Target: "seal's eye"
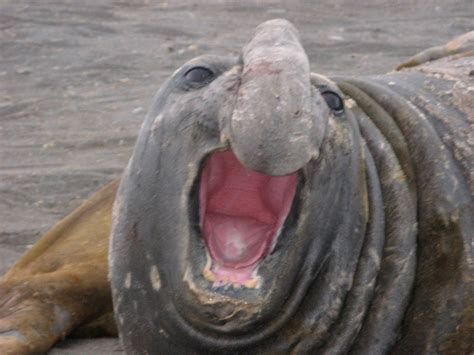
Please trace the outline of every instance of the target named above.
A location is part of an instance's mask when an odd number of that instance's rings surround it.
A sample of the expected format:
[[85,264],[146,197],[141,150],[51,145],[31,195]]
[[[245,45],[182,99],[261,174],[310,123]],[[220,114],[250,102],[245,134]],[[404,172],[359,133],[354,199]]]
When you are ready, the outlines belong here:
[[196,67],[189,69],[184,75],[187,81],[194,84],[207,84],[213,80],[214,74],[212,71],[204,67]]
[[321,94],[325,100],[329,108],[335,112],[336,113],[342,113],[344,109],[344,103],[341,97],[336,93],[332,91],[323,91]]

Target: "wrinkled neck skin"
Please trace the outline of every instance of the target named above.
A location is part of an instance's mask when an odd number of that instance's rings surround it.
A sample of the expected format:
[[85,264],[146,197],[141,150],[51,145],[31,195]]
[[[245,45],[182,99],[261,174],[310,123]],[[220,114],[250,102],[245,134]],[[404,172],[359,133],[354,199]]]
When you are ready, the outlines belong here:
[[[415,281],[418,224],[425,223],[417,217],[418,174],[412,156],[415,142],[405,142],[406,127],[393,118],[393,110],[384,111],[384,102],[370,106],[356,95],[379,98],[367,88],[346,80],[331,81],[323,77],[309,75],[309,64],[293,27],[287,21],[275,20],[261,25],[239,59],[208,56],[194,59],[175,72],[156,96],[155,103],[142,127],[132,158],[124,174],[114,208],[114,224],[110,250],[111,284],[118,327],[126,353],[233,353],[258,352],[382,353],[391,350],[399,337]],[[277,222],[261,228],[271,231],[264,248],[243,248],[243,257],[237,252],[218,249],[228,239],[208,232],[231,223],[229,215],[221,225],[211,215],[209,229],[204,226],[211,198],[203,198],[203,175],[209,162],[227,155],[237,159],[230,165],[235,168],[241,163],[244,169],[270,177],[295,175],[297,182],[291,207],[280,227]],[[337,115],[330,112],[318,90],[322,84],[336,91],[343,90],[347,96],[345,114]],[[185,81],[185,74],[193,67],[209,67],[216,76],[212,81],[196,88]],[[241,194],[222,194],[233,197],[250,194],[247,190]],[[253,232],[257,228],[245,222],[245,228]],[[217,152],[229,152],[215,158]],[[238,214],[240,221],[249,217]]]
[[[375,293],[371,308],[352,350],[366,352],[390,349],[392,353],[455,353],[469,348],[472,331],[472,309],[474,302],[472,291],[472,253],[473,207],[472,154],[464,143],[464,134],[472,131],[472,97],[462,91],[469,82],[468,74],[472,69],[472,60],[467,57],[428,65],[424,69],[367,78],[336,78],[337,85],[351,100],[352,110],[357,118],[360,130],[375,163],[383,200],[385,218],[385,244]],[[380,346],[375,339],[386,339],[386,345]],[[386,306],[393,307],[392,312],[382,311]],[[392,331],[392,338],[386,336]]]

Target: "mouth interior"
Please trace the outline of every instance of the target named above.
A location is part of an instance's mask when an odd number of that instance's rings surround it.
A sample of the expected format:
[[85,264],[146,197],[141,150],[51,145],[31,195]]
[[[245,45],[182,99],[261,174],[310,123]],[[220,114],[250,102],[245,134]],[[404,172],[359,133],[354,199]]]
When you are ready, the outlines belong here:
[[284,176],[271,176],[251,170],[242,165],[231,150],[215,152],[206,161],[201,175],[199,195],[200,217],[201,228],[208,250],[213,261],[213,271],[219,274],[240,273],[244,279],[250,276],[247,271],[251,271],[272,249],[287,217],[291,208],[295,195],[298,178],[297,172]]

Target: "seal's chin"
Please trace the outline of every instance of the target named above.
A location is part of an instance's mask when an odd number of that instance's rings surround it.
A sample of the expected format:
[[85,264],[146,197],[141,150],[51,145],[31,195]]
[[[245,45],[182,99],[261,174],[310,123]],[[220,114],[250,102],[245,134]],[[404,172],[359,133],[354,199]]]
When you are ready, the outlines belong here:
[[215,152],[207,158],[201,173],[199,193],[200,225],[207,249],[212,260],[211,274],[215,285],[229,284],[249,286],[252,282],[254,272],[259,264],[273,249],[293,203],[298,183],[298,172],[283,176],[271,176],[251,170],[242,165],[231,150]]

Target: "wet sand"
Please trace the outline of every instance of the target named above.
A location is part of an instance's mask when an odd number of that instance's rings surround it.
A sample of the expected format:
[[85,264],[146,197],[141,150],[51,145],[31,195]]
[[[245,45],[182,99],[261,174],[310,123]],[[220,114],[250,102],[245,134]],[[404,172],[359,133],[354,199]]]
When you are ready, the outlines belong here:
[[[393,69],[398,63],[422,49],[445,42],[455,36],[473,29],[474,7],[471,1],[328,1],[255,1],[251,2],[209,1],[80,1],[27,1],[7,0],[0,3],[0,276],[53,224],[70,212],[93,191],[120,174],[130,155],[138,129],[161,82],[179,66],[191,58],[203,54],[238,55],[240,49],[250,37],[256,25],[268,19],[282,17],[291,20],[299,30],[314,71],[328,75],[347,74],[355,75],[384,73]],[[121,352],[119,342],[114,339],[68,341],[58,345],[52,354],[104,354]]]

